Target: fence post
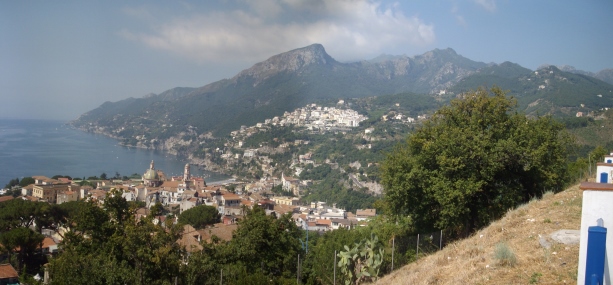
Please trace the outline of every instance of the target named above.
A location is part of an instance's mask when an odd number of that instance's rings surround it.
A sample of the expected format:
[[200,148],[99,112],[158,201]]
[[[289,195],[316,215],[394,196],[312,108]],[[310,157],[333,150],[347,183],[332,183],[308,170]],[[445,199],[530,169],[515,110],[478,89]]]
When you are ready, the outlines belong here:
[[221,269],[220,281],[220,285],[224,284],[223,283],[223,269]]
[[417,236],[416,252],[416,259],[418,259],[419,247],[419,233]]
[[297,270],[297,284],[300,284],[299,278],[300,274],[300,254],[298,254]]
[[441,229],[440,233],[439,248],[440,251],[442,248],[443,232]]
[[337,252],[335,249],[334,254],[334,262],[333,266],[334,270],[333,279],[333,285],[337,284],[336,283],[336,268],[337,264],[336,262]]
[[393,239],[392,254],[391,272],[392,271],[394,270],[394,259],[395,243],[395,236]]

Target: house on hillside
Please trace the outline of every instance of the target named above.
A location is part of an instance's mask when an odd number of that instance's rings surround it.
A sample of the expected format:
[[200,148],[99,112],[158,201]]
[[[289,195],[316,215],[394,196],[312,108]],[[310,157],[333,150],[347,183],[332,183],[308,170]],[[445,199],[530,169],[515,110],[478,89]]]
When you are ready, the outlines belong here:
[[20,284],[19,281],[19,276],[17,272],[13,267],[11,264],[0,264],[0,285],[7,285]]
[[357,210],[356,211],[356,217],[357,221],[363,221],[368,219],[373,218],[376,216],[376,209],[359,209]]

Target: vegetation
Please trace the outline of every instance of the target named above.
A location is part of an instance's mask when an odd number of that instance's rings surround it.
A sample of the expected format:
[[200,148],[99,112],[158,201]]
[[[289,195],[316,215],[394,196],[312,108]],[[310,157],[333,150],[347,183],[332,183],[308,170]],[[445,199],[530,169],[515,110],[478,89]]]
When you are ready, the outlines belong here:
[[496,245],[495,252],[495,259],[499,262],[497,263],[503,266],[512,266],[516,265],[517,261],[516,255],[514,253],[507,244],[501,242]]
[[205,226],[214,224],[219,222],[220,218],[220,214],[214,206],[200,205],[184,211],[179,215],[178,222],[181,224],[188,224],[192,226],[196,229],[204,228]]
[[377,198],[359,189],[355,190],[351,187],[347,187],[345,184],[346,174],[341,173],[340,169],[334,169],[327,173],[324,179],[313,185],[307,194],[302,197],[302,202],[309,203],[313,201],[327,201],[329,204],[336,203],[338,208],[342,208],[348,211],[354,211],[358,209],[372,208],[373,205]]
[[[561,192],[551,195],[545,195],[540,199],[535,199],[508,212],[501,218],[468,238],[452,242],[436,253],[421,257],[418,262],[411,263],[381,278],[377,284],[421,284],[425,283],[438,284],[533,284],[537,281],[541,284],[565,284],[576,283],[580,248],[579,244],[563,244],[552,242],[551,249],[544,249],[539,243],[540,235],[547,239],[550,233],[563,229],[579,229],[581,225],[582,193],[577,184]],[[515,266],[502,266],[496,258],[496,247],[502,243],[506,244],[516,257]],[[553,223],[543,223],[537,220],[531,223],[527,218],[548,217]]]
[[410,216],[419,231],[438,229],[455,229],[457,233],[465,235],[488,224],[503,215],[507,210],[538,196],[549,190],[557,192],[568,182],[567,167],[567,158],[572,145],[570,138],[565,132],[562,125],[547,116],[532,120],[516,112],[515,102],[505,96],[504,92],[494,87],[490,92],[482,89],[466,95],[464,100],[453,100],[450,106],[443,107],[427,122],[408,138],[405,144],[400,145],[387,157],[382,166],[382,182],[386,190],[386,202],[391,215]]
[[358,284],[364,281],[371,281],[376,280],[379,274],[379,270],[382,264],[383,256],[383,250],[376,235],[371,239],[364,239],[359,243],[355,243],[350,249],[348,245],[343,246],[345,250],[338,253],[339,260],[338,265],[341,271],[346,276],[345,285]]

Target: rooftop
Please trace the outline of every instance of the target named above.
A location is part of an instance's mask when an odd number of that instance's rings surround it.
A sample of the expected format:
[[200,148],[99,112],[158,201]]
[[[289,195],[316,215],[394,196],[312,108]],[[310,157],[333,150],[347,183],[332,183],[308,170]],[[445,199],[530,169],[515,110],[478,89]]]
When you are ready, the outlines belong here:
[[17,271],[13,268],[11,264],[0,264],[0,279],[15,278],[19,277]]

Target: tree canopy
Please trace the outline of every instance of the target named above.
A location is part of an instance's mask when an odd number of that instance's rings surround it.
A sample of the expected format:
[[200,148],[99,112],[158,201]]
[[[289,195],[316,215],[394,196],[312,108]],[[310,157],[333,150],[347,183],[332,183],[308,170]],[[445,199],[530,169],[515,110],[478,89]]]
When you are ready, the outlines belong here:
[[192,226],[197,229],[203,228],[207,225],[211,225],[219,222],[220,216],[216,208],[212,206],[200,205],[184,211],[179,216],[178,222],[184,224],[188,224]]
[[388,155],[381,167],[381,177],[389,212],[402,216],[410,216],[418,230],[453,229],[464,234],[486,225],[493,219],[500,217],[505,211],[547,191],[560,191],[566,182],[567,158],[572,143],[563,126],[549,117],[530,119],[516,111],[516,101],[507,97],[503,91],[495,87],[489,91],[482,89],[466,94],[463,99],[457,99],[441,109]]

